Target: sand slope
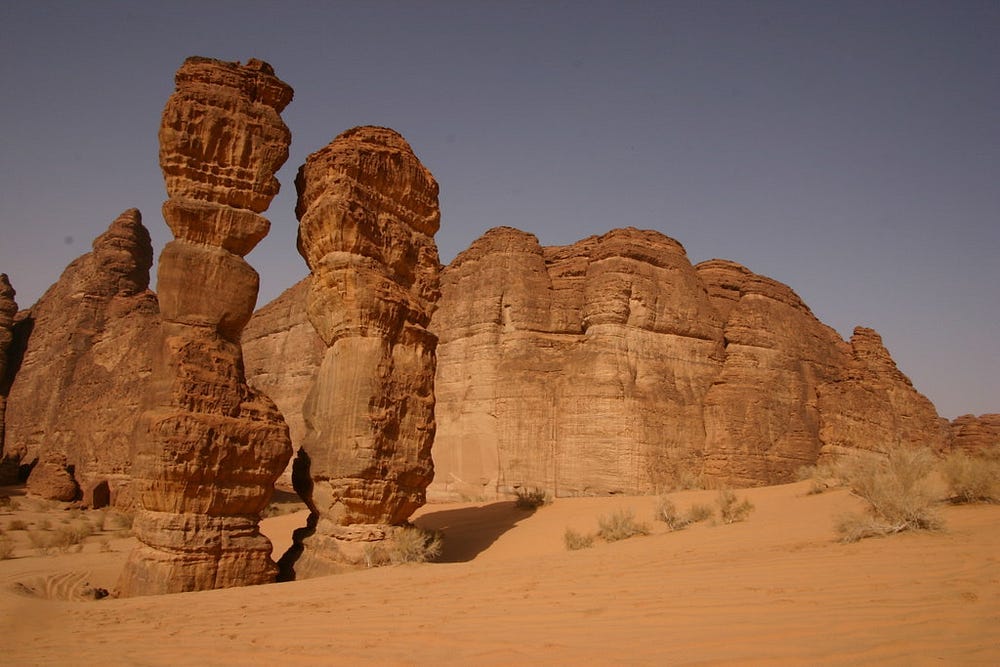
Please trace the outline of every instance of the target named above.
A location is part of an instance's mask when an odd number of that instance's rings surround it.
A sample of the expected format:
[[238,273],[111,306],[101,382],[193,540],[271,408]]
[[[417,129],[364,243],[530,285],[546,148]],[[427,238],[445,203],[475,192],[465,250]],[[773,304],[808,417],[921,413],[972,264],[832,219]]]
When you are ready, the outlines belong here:
[[[935,534],[906,534],[844,546],[834,541],[833,517],[857,504],[844,490],[806,496],[807,483],[742,491],[757,507],[746,523],[696,526],[672,534],[651,519],[655,498],[564,498],[533,513],[502,503],[427,506],[421,510],[416,523],[446,531],[445,562],[380,568],[285,584],[158,597],[74,601],[65,599],[84,581],[95,587],[113,581],[129,547],[126,539],[105,554],[89,548],[79,554],[0,561],[0,631],[5,639],[5,664],[361,664],[790,664],[1000,664],[1000,506],[944,507],[947,531]],[[653,535],[571,552],[563,547],[564,530],[593,531],[600,515],[628,506],[653,527]],[[265,527],[280,550],[302,515],[266,520]],[[712,491],[674,493],[678,508],[715,499]]]

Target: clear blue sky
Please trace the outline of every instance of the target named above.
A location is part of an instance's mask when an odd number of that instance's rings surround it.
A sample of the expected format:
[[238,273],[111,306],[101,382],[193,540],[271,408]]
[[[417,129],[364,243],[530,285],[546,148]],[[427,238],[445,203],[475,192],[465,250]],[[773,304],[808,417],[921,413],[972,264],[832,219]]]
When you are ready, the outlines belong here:
[[283,117],[293,133],[291,157],[279,175],[283,189],[267,213],[273,232],[248,258],[262,276],[261,305],[307,273],[295,249],[294,174],[306,157],[349,126],[381,124],[401,131],[441,184],[442,227],[436,239],[445,263],[490,227],[508,224],[537,234],[543,244],[565,244],[624,225],[656,229],[684,243],[693,262],[716,257],[731,259],[792,286],[821,319],[847,337],[858,323],[878,329],[900,367],[946,416],[1000,411],[1000,38],[1000,1],[728,2],[417,2],[53,2],[6,0],[0,6],[0,271],[9,274],[21,307],[29,306],[124,208],[140,207],[158,253],[170,236],[158,211],[165,195],[157,161],[157,128],[175,70],[189,54],[244,61],[254,56],[269,62],[296,93]]

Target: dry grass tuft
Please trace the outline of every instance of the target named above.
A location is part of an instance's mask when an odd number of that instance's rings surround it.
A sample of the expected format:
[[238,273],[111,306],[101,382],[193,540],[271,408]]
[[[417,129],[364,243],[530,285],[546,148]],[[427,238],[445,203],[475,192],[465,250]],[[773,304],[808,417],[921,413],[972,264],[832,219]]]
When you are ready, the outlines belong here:
[[589,548],[593,546],[595,540],[595,536],[591,534],[584,534],[578,533],[570,528],[566,528],[564,535],[564,543],[567,550],[577,550],[585,548]]
[[521,509],[534,510],[552,502],[552,497],[546,490],[535,487],[520,487],[515,490],[516,497],[515,506]]
[[599,520],[598,536],[607,542],[612,542],[630,538],[635,536],[646,535],[650,532],[648,525],[636,521],[632,511],[619,509],[608,515],[602,515]]

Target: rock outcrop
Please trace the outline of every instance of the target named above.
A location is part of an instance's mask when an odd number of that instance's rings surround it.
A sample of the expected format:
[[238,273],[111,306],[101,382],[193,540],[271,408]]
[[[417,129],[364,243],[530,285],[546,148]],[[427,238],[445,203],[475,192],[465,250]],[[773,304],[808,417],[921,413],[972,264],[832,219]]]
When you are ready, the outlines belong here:
[[[617,230],[564,247],[541,248],[532,235],[504,228],[490,231],[442,272],[442,298],[431,328],[438,336],[438,435],[434,451],[437,474],[428,493],[440,498],[488,497],[534,485],[562,495],[653,492],[701,476],[715,485],[745,486],[790,481],[797,469],[840,447],[877,450],[918,442],[940,448],[942,440],[933,409],[863,329],[849,345],[817,319],[790,288],[729,261],[714,260],[692,267],[679,243],[653,231]],[[854,422],[878,426],[865,433],[851,429]],[[861,402],[855,392],[863,388],[869,396]],[[851,419],[840,419],[840,413],[851,410]]]
[[[46,498],[68,501],[82,498],[88,505],[100,505],[109,493],[113,503],[127,506],[132,433],[151,370],[150,338],[159,323],[156,297],[148,288],[153,253],[149,235],[136,208],[124,211],[92,244],[92,251],[74,261],[31,309],[21,314],[18,325],[28,336],[9,396],[6,415],[5,454],[32,468],[27,489]],[[95,503],[94,489],[102,489]]]
[[310,576],[329,571],[339,561],[360,555],[359,543],[384,538],[387,526],[400,525],[425,501],[425,489],[433,475],[435,337],[427,329],[438,295],[439,258],[433,238],[440,224],[437,183],[400,134],[386,128],[360,127],[342,133],[325,148],[309,156],[297,175],[299,234],[298,248],[311,270],[306,301],[307,316],[327,348],[303,408],[306,433],[293,468],[293,484],[312,512],[308,528],[296,532],[295,543],[281,564],[290,576]]
[[[256,312],[245,327],[241,337],[247,380],[250,386],[270,397],[285,417],[293,449],[297,450],[303,441],[307,429],[302,414],[302,405],[314,381],[327,348],[306,315],[305,301],[310,279],[305,278]],[[272,362],[276,359],[283,360],[280,365]]]
[[[476,241],[441,273],[441,299],[430,328],[437,336],[435,479],[426,492],[431,499],[494,498],[524,487],[542,487],[558,495],[653,492],[703,479],[714,485],[745,486],[790,481],[799,467],[842,452],[883,451],[893,447],[919,444],[941,449],[950,438],[930,403],[895,366],[874,330],[858,328],[849,343],[820,321],[789,287],[728,260],[711,260],[692,267],[681,244],[657,232],[620,229],[567,246],[542,247],[533,235],[510,228],[495,228]],[[289,361],[275,357],[263,363],[278,370]]]
[[190,57],[175,74],[176,89],[164,108],[160,134],[160,159],[169,198],[163,207],[164,217],[175,237],[162,251],[157,272],[162,324],[154,343],[152,379],[135,436],[133,487],[139,507],[133,527],[140,544],[127,561],[119,585],[122,595],[167,593],[273,582],[278,568],[270,558],[271,544],[258,530],[260,514],[270,500],[274,483],[291,456],[287,427],[273,402],[247,385],[239,339],[257,301],[258,275],[243,258],[267,232],[270,224],[261,214],[279,188],[274,175],[287,158],[291,135],[279,114],[292,99],[292,88],[277,78],[269,64],[253,59],[244,65]]
[[8,457],[4,446],[5,424],[5,415],[7,398],[13,378],[12,365],[9,361],[9,355],[14,335],[14,318],[17,313],[18,309],[15,299],[16,293],[10,283],[7,275],[0,272],[0,483],[6,484],[16,481],[16,471],[20,460],[12,456]]
[[909,379],[896,366],[878,333],[869,328],[856,327],[850,340],[850,358],[840,375],[820,384],[817,391],[820,414],[821,457],[833,457],[848,452],[884,452],[899,446],[927,446],[940,453],[947,447],[949,439],[948,429],[942,425],[933,404],[914,389]]
[[969,414],[960,416],[949,424],[950,437],[949,441],[952,448],[971,454],[992,452],[1000,454],[1000,414],[984,414],[977,417]]

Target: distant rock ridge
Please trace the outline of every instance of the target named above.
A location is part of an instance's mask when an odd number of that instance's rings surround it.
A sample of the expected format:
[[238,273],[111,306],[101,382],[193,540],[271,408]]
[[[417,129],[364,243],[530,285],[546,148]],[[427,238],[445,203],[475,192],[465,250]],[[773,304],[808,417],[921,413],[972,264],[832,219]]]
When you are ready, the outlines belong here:
[[950,432],[950,441],[953,448],[971,454],[992,450],[997,452],[995,448],[1000,447],[1000,414],[993,413],[976,416],[969,414],[960,416],[947,425]]
[[47,498],[66,501],[81,499],[91,505],[128,504],[131,435],[152,365],[149,339],[158,324],[157,299],[148,288],[153,253],[150,238],[137,209],[128,209],[112,222],[107,231],[95,238],[92,251],[71,263],[60,278],[30,309],[20,314],[18,324],[27,335],[17,373],[11,385],[6,414],[4,455],[32,467],[27,490]]
[[165,105],[160,130],[160,162],[169,196],[162,213],[175,238],[162,251],[157,274],[162,323],[153,338],[153,373],[134,435],[132,478],[138,509],[133,528],[140,545],[131,553],[118,583],[121,595],[159,594],[274,582],[278,568],[271,558],[271,542],[259,532],[258,521],[291,454],[287,425],[271,400],[247,386],[240,343],[241,334],[255,307],[260,278],[243,258],[268,232],[269,222],[261,216],[280,187],[274,175],[287,158],[291,135],[279,114],[292,99],[292,89],[278,78],[269,64],[253,59],[244,64],[189,57],[175,75],[176,90]]
[[[401,525],[425,500],[425,490],[433,475],[435,336],[427,330],[438,296],[439,259],[433,237],[439,228],[438,185],[401,135],[388,128],[365,126],[343,132],[326,147],[310,155],[297,175],[299,234],[297,247],[311,269],[303,306],[324,347],[321,362],[301,409],[306,430],[293,467],[293,486],[311,510],[308,526],[295,532],[294,545],[281,560],[283,578],[314,576],[337,570],[338,562],[361,559],[362,544],[384,539],[392,526]],[[309,347],[305,333],[295,335]]]

